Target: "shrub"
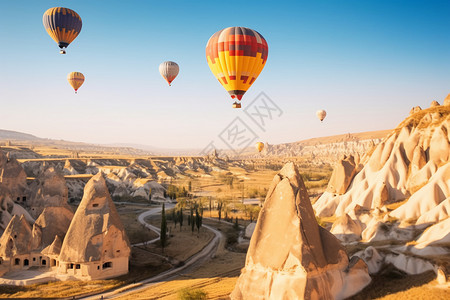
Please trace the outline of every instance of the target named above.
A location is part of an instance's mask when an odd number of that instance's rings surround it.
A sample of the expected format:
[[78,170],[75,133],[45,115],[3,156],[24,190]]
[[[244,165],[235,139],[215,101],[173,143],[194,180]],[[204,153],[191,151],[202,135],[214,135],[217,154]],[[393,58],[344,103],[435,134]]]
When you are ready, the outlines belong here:
[[204,291],[200,289],[192,289],[187,288],[180,290],[178,293],[178,299],[183,300],[206,300],[207,298],[207,293]]

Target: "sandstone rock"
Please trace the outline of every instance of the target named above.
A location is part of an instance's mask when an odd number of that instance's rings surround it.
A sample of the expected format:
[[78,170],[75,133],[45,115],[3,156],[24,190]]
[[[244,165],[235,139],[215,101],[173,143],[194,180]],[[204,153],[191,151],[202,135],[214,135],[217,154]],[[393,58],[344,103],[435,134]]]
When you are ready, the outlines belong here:
[[357,172],[357,167],[354,160],[354,157],[351,155],[347,157],[345,156],[340,160],[338,161],[333,170],[330,180],[328,184],[327,191],[331,193],[341,194],[345,193],[353,178]]
[[401,254],[397,254],[391,253],[386,255],[385,259],[385,263],[390,263],[396,268],[410,275],[415,275],[427,272],[428,271],[434,270],[433,265],[429,262],[425,260],[418,258]]
[[430,105],[430,107],[433,107],[440,106],[439,102],[438,102],[435,100],[433,100]]
[[252,236],[255,229],[256,224],[257,223],[253,222],[248,225],[247,226],[245,230],[245,236],[244,234],[245,238],[246,238],[250,239]]
[[418,172],[419,170],[425,166],[427,162],[427,158],[425,152],[421,146],[417,146],[414,150],[412,159],[411,164],[411,173],[414,174]]
[[367,265],[368,266],[369,274],[377,274],[381,269],[384,263],[384,256],[379,253],[373,246],[369,246],[364,250],[362,251],[355,255],[357,255],[362,258]]
[[40,238],[36,241],[37,243],[33,246],[33,250],[41,250],[46,247],[50,245],[54,240],[56,235],[57,236],[64,238],[74,214],[71,210],[65,207],[46,207],[36,221],[33,226],[33,233],[39,231]]
[[450,162],[438,169],[438,170],[430,179],[428,183],[411,196],[407,202],[390,213],[391,216],[401,220],[416,219],[416,220],[422,215],[435,207],[447,198],[450,197]]
[[146,184],[149,186],[151,194],[151,200],[165,200],[165,197],[164,197],[166,190],[162,185],[155,181],[150,181]]
[[0,235],[2,234],[10,222],[13,216],[21,216],[23,215],[28,222],[33,223],[35,219],[30,215],[26,209],[19,205],[13,202],[9,193],[5,188],[4,190],[0,183]]
[[57,235],[56,235],[52,243],[41,251],[42,254],[47,255],[51,255],[58,256],[60,253],[62,245],[62,239]]
[[448,94],[443,103],[444,106],[450,105],[450,94]]
[[413,194],[423,187],[436,172],[438,169],[437,165],[432,161],[428,161],[426,165],[422,168],[416,171],[411,170],[411,173],[407,181],[406,187],[409,193]]
[[386,184],[386,183],[383,182],[374,189],[374,193],[373,197],[372,208],[376,208],[378,209],[383,207],[389,199],[389,190]]
[[[410,199],[390,214],[399,220],[404,221],[411,218],[416,219],[448,197],[448,193],[450,182],[446,179],[449,172],[448,166],[450,159],[450,112],[447,107],[438,106],[434,108],[432,113],[422,113],[407,118],[377,146],[361,170],[354,177],[346,192],[340,195],[327,192],[322,194],[313,206],[319,217],[341,216],[348,213],[351,217],[358,215],[355,210],[359,207],[370,209],[382,208],[385,204]],[[432,114],[439,117],[432,118]]]
[[337,219],[334,223],[330,231],[332,233],[342,242],[349,242],[356,241],[360,240],[362,230],[361,226],[358,221],[353,220],[347,213]]
[[230,297],[234,299],[342,299],[350,296],[364,288],[371,280],[364,263],[353,261],[351,265],[344,249],[333,235],[318,225],[313,212],[305,186],[296,168],[293,163],[287,163],[273,180],[253,234],[247,254],[245,266]]
[[64,175],[72,175],[79,174],[72,165],[70,161],[71,160],[66,160],[63,170]]
[[416,106],[412,108],[411,109],[409,113],[411,115],[415,114],[416,113],[421,111],[423,109],[419,106]]
[[450,242],[450,218],[448,218],[426,229],[420,237],[416,240],[416,244],[414,247],[418,249],[422,249],[428,246],[439,245],[447,246]]
[[39,216],[46,207],[64,207],[69,208],[68,203],[68,189],[66,185],[66,182],[62,174],[54,169],[53,167],[49,167],[39,176],[34,180],[30,186],[30,198],[26,205],[30,208],[31,215],[36,218]]
[[449,218],[450,214],[450,197],[448,197],[438,205],[433,208],[419,217],[416,223],[416,225],[427,224],[435,224],[448,218]]
[[438,284],[443,285],[447,283],[447,277],[445,269],[443,267],[439,267],[436,272],[437,274],[436,279],[438,283]]
[[430,159],[438,165],[441,165],[449,161],[450,149],[449,132],[450,134],[450,120],[447,120],[447,122],[443,122],[440,126],[435,129],[431,138],[430,143],[429,153]]
[[32,229],[30,225],[24,216],[13,216],[11,220],[0,239],[0,257],[6,258],[10,258],[14,256],[23,254],[27,254],[31,252],[32,234]]
[[105,180],[101,172],[92,177],[85,187],[83,198],[74,216],[64,239],[59,258],[61,267],[76,263],[81,265],[83,279],[103,278],[107,278],[124,274],[128,272],[128,260],[130,253],[130,245],[122,223],[107,188]]
[[0,149],[0,183],[5,191],[9,193],[13,200],[19,203],[22,203],[26,201],[27,189],[27,182],[26,180],[27,176],[24,170],[18,162],[17,160],[6,155]]

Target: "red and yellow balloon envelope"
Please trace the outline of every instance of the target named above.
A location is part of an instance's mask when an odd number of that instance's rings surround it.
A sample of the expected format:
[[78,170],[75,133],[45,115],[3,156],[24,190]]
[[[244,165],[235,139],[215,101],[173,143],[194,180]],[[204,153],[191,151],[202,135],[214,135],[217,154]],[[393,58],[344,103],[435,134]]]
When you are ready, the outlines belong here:
[[[261,34],[254,30],[243,27],[230,27],[219,31],[212,35],[207,44],[206,49],[206,55],[208,64],[212,72],[222,85],[229,93],[232,99],[240,101],[245,93],[254,82],[261,72],[265,65],[268,55],[268,46],[266,41]],[[236,102],[232,107],[240,107],[240,103]]]
[[66,49],[71,42],[77,37],[81,30],[82,26],[82,22],[80,16],[74,11],[70,9],[61,7],[55,7],[49,9],[44,13],[43,18],[43,23],[45,28],[47,32],[53,40],[57,43],[61,50],[60,51],[61,55],[66,53]]
[[69,83],[73,88],[75,91],[76,94],[77,92],[77,91],[81,86],[84,82],[85,78],[83,74],[79,72],[72,72],[68,74],[67,79]]

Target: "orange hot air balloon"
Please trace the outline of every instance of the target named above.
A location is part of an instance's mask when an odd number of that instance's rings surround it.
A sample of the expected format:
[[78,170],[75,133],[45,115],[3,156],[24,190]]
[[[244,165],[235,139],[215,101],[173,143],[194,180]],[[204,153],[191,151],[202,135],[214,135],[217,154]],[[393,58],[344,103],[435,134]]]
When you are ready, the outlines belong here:
[[85,78],[83,74],[79,72],[72,72],[68,74],[67,79],[69,83],[73,88],[75,91],[76,94],[77,92],[77,90],[81,87],[84,82]]
[[47,32],[53,40],[57,43],[60,48],[60,54],[66,54],[66,49],[73,40],[77,37],[81,30],[82,26],[82,21],[79,15],[74,11],[70,9],[62,7],[56,7],[48,9],[44,14],[43,17],[43,24]]
[[259,152],[261,152],[264,148],[264,143],[260,142],[257,142],[255,146],[256,150]]
[[209,67],[214,75],[228,92],[232,99],[237,99],[232,107],[241,107],[239,102],[245,93],[254,82],[261,72],[265,65],[268,55],[268,46],[266,41],[263,36],[256,31],[245,27],[230,27],[219,31],[212,35],[206,46],[206,56]]

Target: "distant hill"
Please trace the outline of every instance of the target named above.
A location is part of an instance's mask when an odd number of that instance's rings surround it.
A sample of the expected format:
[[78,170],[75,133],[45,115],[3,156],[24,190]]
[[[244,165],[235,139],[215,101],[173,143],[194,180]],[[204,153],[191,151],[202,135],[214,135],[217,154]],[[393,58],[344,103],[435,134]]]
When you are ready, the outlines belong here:
[[[147,150],[130,147],[107,146],[103,145],[52,139],[37,137],[33,135],[25,133],[8,130],[0,129],[0,146],[7,148],[13,157],[23,159],[27,158],[48,157],[54,157],[52,158],[72,156],[80,154],[100,156],[103,155],[126,155],[139,156],[154,155],[154,153]],[[28,151],[33,148],[33,151]]]
[[[262,153],[263,157],[279,157],[310,156],[318,158],[323,158],[327,161],[335,161],[341,154],[363,153],[376,144],[392,130],[381,130],[368,132],[352,133],[308,139],[290,143],[285,143],[273,145],[266,142],[265,147]],[[108,144],[93,144],[50,139],[37,137],[30,134],[7,130],[0,129],[0,141],[6,145],[8,141],[16,146],[31,147],[38,147],[42,146],[76,152],[83,152],[92,154],[131,155],[193,156],[199,155],[202,149],[179,149],[161,148],[143,144],[120,143]],[[239,151],[239,155],[232,151],[225,148],[219,152],[233,158],[259,158],[262,156],[255,152],[253,146]],[[41,151],[41,155],[50,155],[48,154]]]
[[12,140],[29,141],[33,141],[42,140],[42,139],[33,135],[25,133],[7,130],[0,129],[0,140]]
[[381,130],[377,131],[354,133],[350,133],[338,135],[314,138],[290,143],[275,144],[275,145],[266,142],[263,150],[261,154],[256,151],[254,147],[250,147],[242,150],[236,156],[236,152],[228,150],[222,152],[232,158],[258,158],[281,157],[306,157],[313,158],[318,162],[323,162],[334,163],[341,155],[356,154],[361,155],[380,142],[383,138],[389,134],[392,130]]

